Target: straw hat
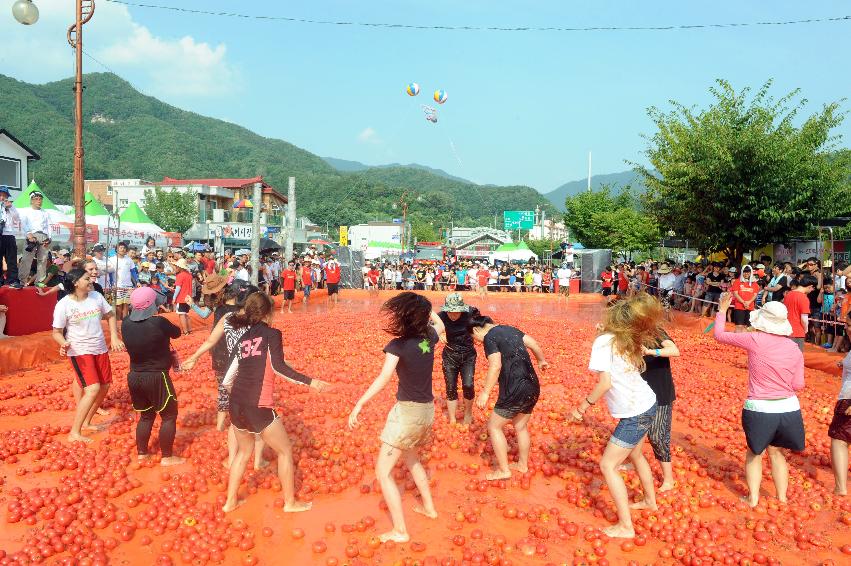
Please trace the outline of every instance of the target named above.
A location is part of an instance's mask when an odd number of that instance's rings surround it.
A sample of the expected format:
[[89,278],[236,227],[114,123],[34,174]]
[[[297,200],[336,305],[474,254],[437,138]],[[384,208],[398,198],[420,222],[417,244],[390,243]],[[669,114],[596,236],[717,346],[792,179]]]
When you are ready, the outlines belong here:
[[444,306],[440,309],[444,312],[469,312],[469,306],[464,303],[462,296],[458,293],[452,293],[446,297]]
[[667,274],[671,273],[672,269],[671,268],[667,263],[663,263],[658,269],[658,274]]
[[214,294],[220,291],[229,283],[227,278],[217,274],[209,274],[204,282],[201,290],[202,294]]
[[189,271],[189,267],[187,263],[185,258],[178,259],[180,260],[169,262],[173,265],[177,267],[186,271]]
[[751,326],[755,329],[766,333],[787,336],[791,335],[792,329],[790,322],[788,320],[788,312],[786,307],[783,303],[776,301],[769,301],[762,308],[751,312],[750,317]]

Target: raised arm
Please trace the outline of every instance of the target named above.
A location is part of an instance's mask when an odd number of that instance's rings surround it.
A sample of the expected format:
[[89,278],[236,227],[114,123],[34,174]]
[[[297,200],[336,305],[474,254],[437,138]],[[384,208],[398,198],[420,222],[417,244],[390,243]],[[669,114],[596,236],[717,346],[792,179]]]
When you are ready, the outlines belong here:
[[384,363],[379,374],[367,390],[357,402],[349,416],[348,423],[350,428],[355,428],[358,424],[358,416],[364,405],[368,402],[389,383],[399,361],[399,357],[394,354],[386,353]]
[[752,333],[738,333],[728,332],[725,327],[726,323],[726,314],[732,301],[732,297],[730,293],[723,293],[719,301],[719,305],[714,324],[714,338],[719,342],[743,348],[750,351],[755,345]]

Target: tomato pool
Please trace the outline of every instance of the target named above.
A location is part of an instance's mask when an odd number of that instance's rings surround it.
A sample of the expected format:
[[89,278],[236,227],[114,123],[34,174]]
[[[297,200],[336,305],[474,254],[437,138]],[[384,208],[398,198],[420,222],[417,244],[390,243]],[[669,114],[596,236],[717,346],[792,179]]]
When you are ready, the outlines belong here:
[[[111,354],[114,382],[105,406],[111,414],[95,418],[104,428],[89,445],[66,443],[73,407],[71,366],[65,361],[0,377],[0,564],[327,564],[771,564],[849,564],[851,551],[851,500],[834,496],[827,431],[839,385],[838,375],[807,368],[807,387],[800,397],[807,433],[807,451],[789,456],[791,475],[788,507],[777,502],[766,460],[761,505],[752,511],[739,501],[746,491],[743,474],[745,446],[739,415],[747,389],[744,352],[721,346],[700,331],[709,323],[678,316],[669,328],[683,355],[672,362],[678,397],[674,404],[673,463],[677,488],[657,495],[659,510],[633,512],[637,535],[633,541],[608,539],[599,530],[614,521],[614,507],[596,463],[615,423],[601,402],[587,413],[583,425],[570,422],[568,413],[596,381],[585,368],[603,305],[599,297],[497,294],[482,300],[471,294],[464,298],[500,323],[516,326],[539,341],[552,367],[540,377],[543,390],[530,424],[533,445],[529,472],[498,483],[483,481],[493,459],[485,422],[488,414],[475,409],[473,425],[450,427],[446,419],[445,390],[438,354],[433,376],[436,410],[433,442],[422,454],[440,516],[434,521],[410,511],[417,502],[415,486],[404,467],[396,470],[412,541],[404,544],[382,543],[376,537],[391,527],[373,472],[380,432],[395,395],[395,381],[363,409],[360,428],[352,431],[345,425],[351,407],[379,372],[387,338],[378,309],[390,293],[343,290],[339,305],[331,306],[320,290],[306,309],[298,303],[293,314],[275,315],[289,363],[306,374],[332,382],[334,388],[321,394],[280,381],[275,395],[278,411],[293,443],[298,497],[314,504],[309,513],[283,514],[281,491],[273,466],[245,472],[241,493],[247,503],[226,516],[221,510],[227,481],[225,432],[216,431],[216,382],[207,356],[190,372],[173,374],[180,410],[175,453],[188,459],[183,465],[161,469],[156,460],[137,462],[134,437],[135,419],[126,385],[127,354]],[[196,331],[175,343],[181,358],[190,355],[210,332],[195,319]],[[634,470],[622,471],[632,499],[641,495]],[[476,389],[485,379],[486,363],[479,346]],[[644,447],[658,484],[662,474],[648,446]],[[517,451],[512,429],[507,428],[511,454]],[[438,307],[444,294],[427,293]]]

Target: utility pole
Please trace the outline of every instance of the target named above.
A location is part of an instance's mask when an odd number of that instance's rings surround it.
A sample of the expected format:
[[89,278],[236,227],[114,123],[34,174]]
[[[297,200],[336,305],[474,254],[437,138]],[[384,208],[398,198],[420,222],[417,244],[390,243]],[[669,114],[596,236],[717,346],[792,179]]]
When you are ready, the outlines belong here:
[[252,210],[253,214],[252,220],[253,228],[251,247],[251,283],[256,286],[258,285],[259,277],[260,242],[261,236],[261,224],[260,219],[262,207],[262,182],[255,182],[253,189],[253,206]]
[[587,187],[587,191],[590,192],[591,190],[592,167],[592,153],[589,149],[588,160],[588,168]]
[[400,197],[399,202],[402,210],[403,222],[402,221],[401,244],[402,248],[401,253],[403,257],[405,253],[406,243],[406,237],[408,237],[407,222],[407,212],[409,204],[406,197],[409,195],[409,191],[405,190]]
[[288,203],[286,215],[286,228],[285,251],[285,263],[292,259],[294,246],[294,238],[296,218],[296,206],[295,183],[295,177],[288,177]]

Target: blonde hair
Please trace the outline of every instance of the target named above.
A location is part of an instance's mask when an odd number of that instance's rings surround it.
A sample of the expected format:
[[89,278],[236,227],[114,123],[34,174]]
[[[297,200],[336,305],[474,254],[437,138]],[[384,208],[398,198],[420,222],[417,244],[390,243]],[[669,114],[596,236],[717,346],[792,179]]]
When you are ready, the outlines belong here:
[[641,292],[631,299],[620,301],[614,304],[605,311],[601,332],[613,335],[612,345],[614,353],[620,356],[633,366],[640,372],[645,371],[646,367],[643,355],[643,346],[652,344],[660,336],[663,309],[659,300],[645,293]]

